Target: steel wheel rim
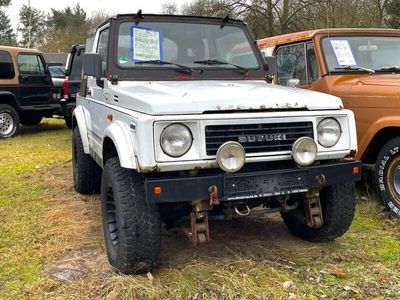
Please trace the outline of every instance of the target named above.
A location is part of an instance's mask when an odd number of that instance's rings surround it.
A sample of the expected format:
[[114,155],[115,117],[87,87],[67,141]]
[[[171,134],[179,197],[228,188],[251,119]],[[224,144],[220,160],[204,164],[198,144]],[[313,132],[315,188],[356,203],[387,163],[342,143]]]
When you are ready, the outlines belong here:
[[388,169],[388,173],[387,180],[386,180],[390,194],[391,194],[393,199],[396,203],[400,205],[400,159],[395,159],[390,165]]
[[114,248],[118,246],[119,236],[118,224],[117,220],[116,211],[116,207],[115,203],[113,190],[111,186],[110,185],[107,189],[105,197],[105,208],[107,227],[107,232],[110,238],[111,244],[112,244]]
[[12,133],[14,126],[14,121],[11,115],[12,114],[10,114],[6,112],[2,112],[1,114],[0,112],[0,133],[2,133],[4,135],[8,135]]

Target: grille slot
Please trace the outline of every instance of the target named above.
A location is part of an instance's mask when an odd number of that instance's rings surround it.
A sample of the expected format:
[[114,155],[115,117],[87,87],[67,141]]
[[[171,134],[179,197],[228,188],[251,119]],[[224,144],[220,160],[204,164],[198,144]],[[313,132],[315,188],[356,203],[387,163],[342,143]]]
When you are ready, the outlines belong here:
[[[314,138],[313,131],[313,122],[295,122],[293,123],[252,124],[218,125],[209,125],[205,127],[206,145],[206,151],[207,155],[211,156],[215,155],[219,147],[226,142],[231,141],[239,142],[244,148],[247,153],[275,152],[282,151],[290,151],[294,142],[301,137],[307,137]],[[254,140],[251,143],[248,139]],[[283,138],[284,135],[286,139]]]

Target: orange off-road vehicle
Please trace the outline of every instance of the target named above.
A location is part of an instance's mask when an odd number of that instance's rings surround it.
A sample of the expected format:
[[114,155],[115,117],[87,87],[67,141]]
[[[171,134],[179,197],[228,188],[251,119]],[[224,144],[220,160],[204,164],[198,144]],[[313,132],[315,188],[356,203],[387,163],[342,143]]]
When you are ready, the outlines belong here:
[[274,79],[275,84],[304,88],[327,93],[341,97],[346,108],[350,109],[355,113],[358,138],[358,151],[355,155],[355,159],[360,159],[365,163],[375,164],[374,176],[376,193],[382,200],[392,215],[400,218],[400,62],[400,30],[382,29],[331,29],[300,32],[263,39],[258,41],[259,46],[265,55],[272,55],[277,57],[277,73]]

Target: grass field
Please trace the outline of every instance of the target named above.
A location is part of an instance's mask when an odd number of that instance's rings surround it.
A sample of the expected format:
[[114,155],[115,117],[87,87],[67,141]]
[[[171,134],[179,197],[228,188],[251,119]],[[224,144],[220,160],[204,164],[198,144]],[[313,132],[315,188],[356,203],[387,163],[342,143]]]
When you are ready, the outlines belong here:
[[265,216],[255,215],[246,219],[211,223],[212,242],[207,245],[193,248],[181,234],[174,230],[164,231],[160,267],[151,274],[140,276],[126,276],[118,274],[109,267],[103,243],[98,196],[80,196],[74,192],[71,177],[71,152],[70,145],[71,131],[67,130],[62,121],[46,120],[37,127],[23,129],[18,137],[0,141],[1,152],[0,167],[0,299],[95,299],[99,298],[120,299],[400,299],[400,223],[388,217],[379,203],[370,197],[359,197],[356,216],[350,231],[344,236],[331,243],[319,244],[308,243],[290,235],[279,216]]

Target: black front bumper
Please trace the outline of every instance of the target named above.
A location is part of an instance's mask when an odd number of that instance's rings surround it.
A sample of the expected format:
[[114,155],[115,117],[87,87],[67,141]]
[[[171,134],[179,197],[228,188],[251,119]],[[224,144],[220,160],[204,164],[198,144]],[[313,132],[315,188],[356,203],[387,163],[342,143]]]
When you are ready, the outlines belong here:
[[148,201],[158,203],[189,202],[209,199],[209,187],[215,185],[218,190],[218,199],[227,201],[244,200],[289,194],[306,192],[311,188],[317,188],[344,183],[349,183],[357,181],[361,179],[361,161],[345,161],[336,163],[316,165],[305,168],[300,168],[296,167],[292,168],[238,173],[233,174],[223,173],[212,175],[202,175],[190,177],[160,178],[147,178],[145,182],[146,196]]

